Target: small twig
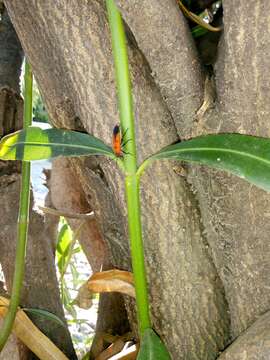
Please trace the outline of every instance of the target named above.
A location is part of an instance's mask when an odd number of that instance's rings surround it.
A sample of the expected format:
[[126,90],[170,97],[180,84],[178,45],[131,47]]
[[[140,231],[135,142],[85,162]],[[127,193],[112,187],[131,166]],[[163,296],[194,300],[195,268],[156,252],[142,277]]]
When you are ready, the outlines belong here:
[[59,210],[47,207],[41,206],[39,206],[37,207],[45,213],[46,213],[50,215],[57,216],[62,216],[67,218],[80,219],[93,219],[94,217],[95,216],[93,211],[90,213],[81,214],[71,213],[64,211]]
[[217,32],[221,31],[222,29],[222,27],[214,27],[206,22],[199,16],[195,14],[190,11],[184,6],[180,0],[178,0],[178,3],[180,8],[184,15],[202,27],[208,30],[208,31]]
[[215,88],[213,80],[213,77],[209,76],[207,76],[205,80],[204,89],[204,97],[203,102],[199,109],[197,110],[196,115],[197,121],[200,122],[209,108],[213,107],[213,106],[215,99],[216,94],[215,93]]
[[134,337],[132,333],[130,332],[118,337],[120,336],[112,336],[109,334],[103,334],[103,340],[107,342],[111,343],[111,345],[101,352],[96,359],[97,360],[105,360],[109,359],[113,356],[121,353],[127,341],[131,341]]

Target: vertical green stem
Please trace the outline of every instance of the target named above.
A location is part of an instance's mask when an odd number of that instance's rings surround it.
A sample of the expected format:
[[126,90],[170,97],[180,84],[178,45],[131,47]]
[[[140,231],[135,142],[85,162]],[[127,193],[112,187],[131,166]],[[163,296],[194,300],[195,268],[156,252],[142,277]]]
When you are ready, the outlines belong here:
[[135,284],[137,312],[140,334],[142,336],[145,330],[151,327],[147,286],[142,236],[139,191],[139,178],[136,174],[137,168],[136,150],[133,109],[132,98],[131,85],[129,73],[126,41],[123,23],[121,16],[113,0],[106,0],[107,8],[112,40],[112,45],[115,67],[121,128],[126,134],[126,143],[125,150],[127,154],[124,157],[124,164],[126,175],[125,184],[128,213],[129,232],[131,248],[132,265]]
[[[5,317],[2,329],[0,335],[0,351],[2,350],[7,340],[12,329],[20,299],[20,295],[24,277],[25,257],[27,240],[28,228],[29,206],[30,184],[30,162],[22,162],[22,174],[20,198],[20,205],[18,218],[17,237],[16,257],[11,296],[10,302],[7,314]],[[32,121],[32,73],[29,65],[26,60],[25,65],[25,75],[24,112],[24,128],[30,126]]]
[[106,0],[112,40],[112,45],[115,67],[116,82],[117,86],[118,103],[121,127],[121,128],[125,134],[125,140],[128,140],[126,145],[125,150],[128,155],[124,157],[125,170],[129,174],[135,174],[137,168],[136,149],[135,138],[134,121],[131,85],[129,71],[127,49],[126,44],[126,40],[122,18],[117,8],[114,3],[114,0]]
[[144,256],[142,236],[139,190],[139,178],[136,176],[126,176],[125,183],[128,212],[128,218],[130,241],[131,246],[132,264],[135,285],[137,309],[137,315],[139,322],[140,335],[142,335],[146,329],[151,327],[151,324],[149,312],[149,306],[146,275],[144,261]]

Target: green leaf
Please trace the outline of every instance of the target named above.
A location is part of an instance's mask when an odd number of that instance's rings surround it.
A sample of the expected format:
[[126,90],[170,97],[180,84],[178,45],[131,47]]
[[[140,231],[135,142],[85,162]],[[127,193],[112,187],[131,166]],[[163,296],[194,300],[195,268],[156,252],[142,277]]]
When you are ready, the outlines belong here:
[[77,270],[73,263],[70,263],[70,268],[72,276],[73,284],[76,286],[79,279],[80,274]]
[[77,254],[75,253],[80,253],[82,251],[81,247],[77,246],[79,247],[76,247],[76,248],[72,250],[72,255]]
[[72,239],[72,231],[68,225],[67,223],[64,223],[61,228],[58,235],[56,251],[57,260],[57,264],[59,271],[62,276],[64,275],[64,270],[66,269],[68,260],[69,260],[69,255]]
[[40,309],[30,308],[22,308],[22,310],[28,313],[40,316],[52,321],[65,328],[67,328],[66,324],[57,316],[54,314],[48,311]]
[[66,310],[71,314],[73,318],[77,318],[77,313],[75,308],[72,304],[72,300],[68,289],[65,285],[63,288],[63,304]]
[[141,166],[138,171],[139,175],[152,160],[161,159],[183,160],[190,162],[195,162],[231,172],[233,174],[250,182],[267,191],[270,191],[270,139],[237,134],[218,134],[199,137],[171,145],[166,147],[146,160]]
[[153,330],[149,328],[150,329],[146,329],[143,335],[142,341],[139,353],[138,354],[137,360],[170,360],[171,358],[169,353],[165,346],[162,342],[160,338],[158,336]]
[[195,38],[201,37],[202,36],[209,32],[208,30],[204,28],[199,25],[198,25],[194,27],[193,27],[191,31],[192,32],[192,36]]
[[26,161],[47,159],[59,156],[66,156],[71,157],[89,155],[106,155],[112,158],[116,158],[111,148],[100,140],[91,135],[73,131],[52,128],[50,129],[43,130],[37,127],[30,127],[27,129],[18,131],[2,138],[0,144],[0,159],[5,160],[22,160]]

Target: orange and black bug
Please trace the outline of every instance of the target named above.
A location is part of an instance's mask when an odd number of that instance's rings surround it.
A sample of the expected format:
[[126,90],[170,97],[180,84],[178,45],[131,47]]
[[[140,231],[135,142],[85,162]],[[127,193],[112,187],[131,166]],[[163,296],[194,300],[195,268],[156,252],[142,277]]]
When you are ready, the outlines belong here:
[[123,148],[129,140],[128,139],[125,143],[124,140],[124,138],[126,134],[127,130],[123,133],[123,135],[121,134],[121,130],[119,125],[115,125],[114,130],[113,128],[112,146],[114,152],[117,157],[120,157],[124,155],[122,154],[127,154],[123,149]]

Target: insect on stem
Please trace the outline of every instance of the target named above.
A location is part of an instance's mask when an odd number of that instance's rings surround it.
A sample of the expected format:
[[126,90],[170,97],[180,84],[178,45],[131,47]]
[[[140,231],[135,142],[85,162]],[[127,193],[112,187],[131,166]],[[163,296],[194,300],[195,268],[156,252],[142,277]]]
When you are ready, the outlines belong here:
[[118,124],[114,126],[113,132],[112,143],[112,147],[114,152],[117,157],[121,157],[124,155],[122,154],[127,154],[132,155],[129,153],[124,151],[123,149],[125,146],[131,139],[127,139],[125,142],[124,140],[128,130],[128,128],[123,132],[123,136],[122,134],[120,126]]

